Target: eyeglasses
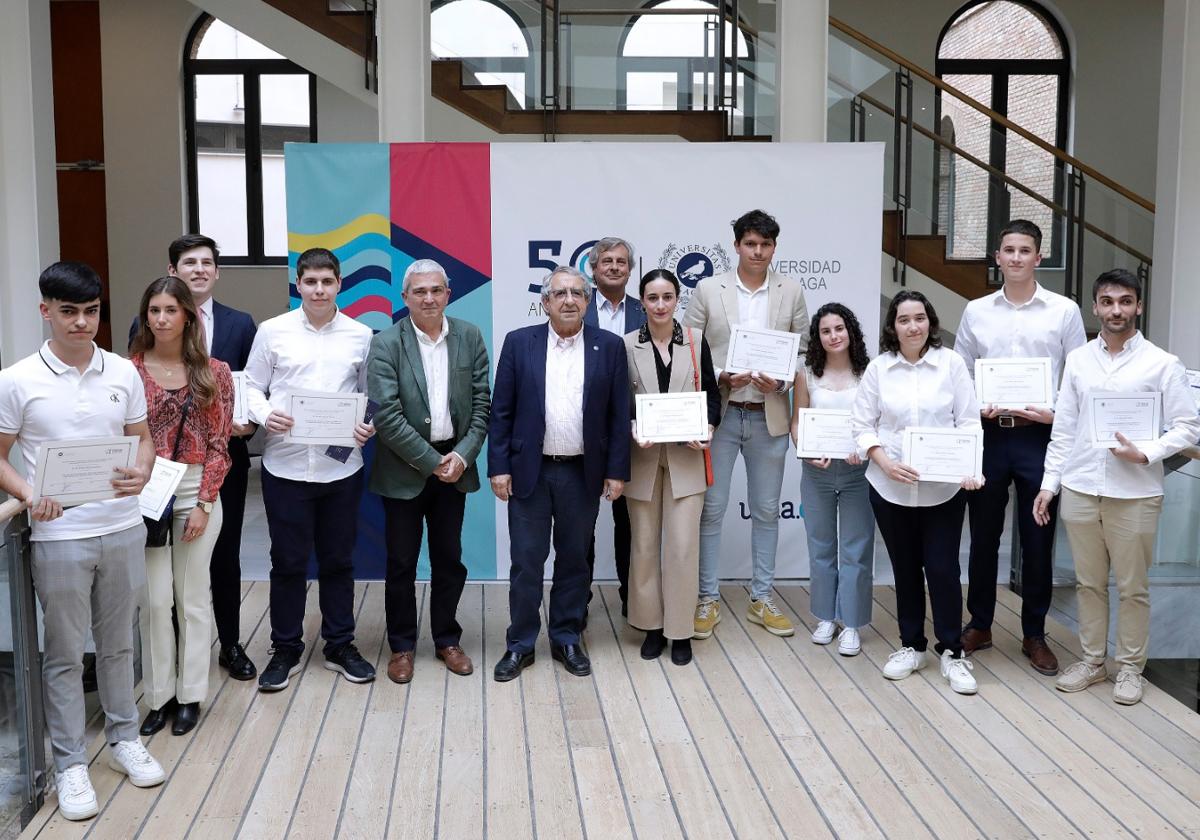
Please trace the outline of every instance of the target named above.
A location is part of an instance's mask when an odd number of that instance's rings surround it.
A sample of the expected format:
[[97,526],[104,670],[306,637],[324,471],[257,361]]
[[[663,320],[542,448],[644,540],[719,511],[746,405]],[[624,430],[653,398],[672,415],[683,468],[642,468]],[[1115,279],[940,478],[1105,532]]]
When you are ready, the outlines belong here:
[[571,288],[562,289],[554,289],[550,291],[550,297],[558,301],[564,300],[568,295],[575,299],[582,300],[587,299],[587,293],[583,288]]

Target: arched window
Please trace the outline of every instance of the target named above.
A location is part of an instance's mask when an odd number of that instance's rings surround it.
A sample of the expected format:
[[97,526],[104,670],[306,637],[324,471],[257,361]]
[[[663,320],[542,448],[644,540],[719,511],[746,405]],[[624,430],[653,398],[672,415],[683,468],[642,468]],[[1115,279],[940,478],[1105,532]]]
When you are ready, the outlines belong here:
[[430,20],[430,45],[434,58],[452,58],[462,60],[467,71],[481,84],[501,84],[506,85],[521,108],[532,107],[534,65],[530,59],[530,38],[519,18],[508,8],[488,0],[443,0],[434,2]]
[[[720,107],[715,72],[717,49],[718,12],[715,3],[708,0],[658,0],[645,6],[656,11],[675,10],[682,12],[705,10],[707,14],[672,14],[634,15],[621,42],[618,69],[618,107],[633,110],[713,110]],[[754,95],[754,84],[748,85],[742,62],[753,58],[752,46],[741,27],[736,30],[727,20],[724,24],[724,50],[727,67],[726,86],[736,86],[737,106],[734,110],[734,133],[739,133],[745,114],[753,114],[753,103],[745,97]]]
[[[1053,16],[1037,3],[1013,0],[973,0],[953,14],[939,37],[935,72],[944,81],[1052,145],[1066,148],[1070,65],[1065,34]],[[939,227],[947,233],[952,257],[989,257],[997,245],[995,234],[1009,218],[1027,218],[1042,227],[1044,266],[1061,264],[1061,237],[1051,208],[955,155],[948,163],[939,162],[939,168],[951,167],[952,194],[939,197]],[[941,94],[939,100],[942,132],[951,131],[959,148],[1000,170],[1039,195],[1061,205],[1063,190],[1060,165],[1055,157],[1013,133],[994,125],[987,117],[953,97]]]
[[215,238],[222,252],[223,264],[287,264],[287,239],[283,149],[284,142],[315,142],[315,77],[303,68],[206,13],[195,24],[185,44],[184,65],[187,144],[189,229]]

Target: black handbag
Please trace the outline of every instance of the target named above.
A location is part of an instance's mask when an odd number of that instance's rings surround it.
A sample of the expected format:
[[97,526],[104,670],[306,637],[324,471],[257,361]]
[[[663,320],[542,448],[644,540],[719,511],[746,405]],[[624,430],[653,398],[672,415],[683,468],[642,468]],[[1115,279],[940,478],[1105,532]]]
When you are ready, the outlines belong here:
[[[155,520],[143,516],[147,533],[145,547],[163,547],[173,544],[173,507],[176,496],[172,496],[165,509],[161,519]],[[190,390],[183,404],[177,437],[172,453],[171,459],[175,460],[179,451],[186,420],[192,404],[192,396]]]

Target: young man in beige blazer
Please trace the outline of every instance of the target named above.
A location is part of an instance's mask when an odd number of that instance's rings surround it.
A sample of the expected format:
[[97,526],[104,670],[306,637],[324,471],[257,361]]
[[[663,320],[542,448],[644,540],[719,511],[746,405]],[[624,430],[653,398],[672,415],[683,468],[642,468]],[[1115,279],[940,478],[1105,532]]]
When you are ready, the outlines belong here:
[[795,629],[771,600],[778,535],[779,501],[787,454],[790,413],[788,390],[792,384],[760,373],[730,373],[724,369],[733,328],[740,326],[799,333],[801,354],[806,348],[809,321],[801,284],[770,269],[780,228],[774,218],[760,210],[752,210],[733,222],[738,263],[735,270],[700,281],[686,311],[683,324],[702,330],[719,370],[718,378],[722,400],[722,421],[712,441],[713,486],[708,489],[700,525],[700,565],[699,598],[694,620],[696,638],[709,638],[720,619],[718,584],[721,530],[729,498],[730,479],[739,452],[745,460],[748,500],[751,517],[752,588],[748,619],[776,635],[791,636]]

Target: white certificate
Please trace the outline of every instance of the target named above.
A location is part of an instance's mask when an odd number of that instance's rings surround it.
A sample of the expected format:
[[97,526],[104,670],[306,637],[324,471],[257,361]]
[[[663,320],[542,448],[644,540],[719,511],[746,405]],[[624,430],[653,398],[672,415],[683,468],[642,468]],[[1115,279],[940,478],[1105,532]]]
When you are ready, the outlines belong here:
[[917,471],[920,481],[958,484],[965,478],[982,478],[983,435],[981,428],[908,427],[904,431],[902,461]]
[[138,436],[105,437],[49,442],[40,447],[35,471],[34,498],[48,497],[65,506],[115,498],[116,492],[111,483],[119,475],[113,471],[117,468],[129,469],[135,466],[139,442]]
[[244,425],[248,422],[248,415],[245,394],[247,375],[244,371],[232,372],[234,390],[233,421],[235,424]]
[[637,433],[639,440],[657,443],[701,441],[708,439],[708,419],[706,393],[701,391],[663,394],[636,394],[635,399],[635,412]]
[[731,373],[753,372],[767,375],[775,379],[791,383],[794,376],[801,338],[798,333],[742,327],[735,327],[730,340],[725,370]]
[[815,409],[798,409],[797,450],[797,458],[821,458],[844,459],[858,449],[852,434],[850,420],[851,412],[847,410]]
[[161,519],[169,502],[174,496],[188,465],[170,460],[157,455],[151,475],[139,496],[139,504],[142,515],[153,520]]
[[353,436],[354,427],[361,421],[365,411],[366,395],[358,393],[333,393],[298,391],[289,394],[289,412],[295,423],[285,434],[284,441],[308,445],[326,445],[357,446]]
[[975,364],[975,387],[980,405],[1000,408],[1053,407],[1052,363],[1049,357],[1031,358],[998,358],[976,359]]
[[1087,394],[1092,445],[1096,448],[1115,448],[1120,445],[1115,433],[1120,432],[1133,444],[1150,443],[1158,438],[1161,427],[1161,392],[1154,391],[1121,393],[1092,391]]

